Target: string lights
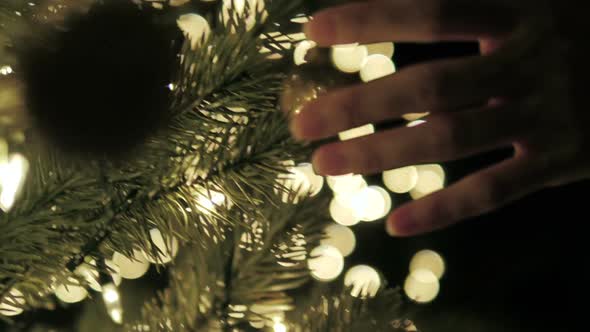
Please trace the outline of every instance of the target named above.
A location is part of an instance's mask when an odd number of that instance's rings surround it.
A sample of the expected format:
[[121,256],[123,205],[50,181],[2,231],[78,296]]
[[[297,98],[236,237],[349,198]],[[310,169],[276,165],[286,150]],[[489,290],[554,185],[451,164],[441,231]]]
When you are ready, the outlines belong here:
[[345,73],[353,73],[360,72],[363,62],[368,55],[368,51],[366,47],[362,45],[354,44],[346,44],[344,45],[338,45],[332,46],[331,51],[331,57],[333,65],[339,70]]
[[184,14],[179,17],[177,21],[178,26],[188,39],[191,43],[191,49],[195,50],[199,45],[207,39],[211,32],[211,29],[207,20],[201,16],[196,14]]
[[121,303],[119,291],[118,290],[114,283],[110,282],[110,283],[104,285],[102,294],[105,307],[109,315],[114,322],[118,324],[122,324],[123,320],[123,311]]
[[0,155],[0,209],[6,212],[11,209],[24,184],[29,167],[28,160],[22,155],[17,153],[10,155],[5,161]]
[[392,192],[400,194],[407,193],[413,189],[416,185],[418,181],[418,169],[414,166],[405,167],[391,170],[383,172],[382,176],[384,185]]
[[146,259],[151,263],[158,264],[165,264],[171,262],[176,255],[178,251],[178,240],[173,237],[169,237],[165,242],[161,232],[155,228],[149,231],[151,242],[154,247],[152,247],[151,254],[146,255]]
[[374,297],[380,289],[382,281],[381,282],[381,277],[375,269],[367,265],[358,265],[349,269],[346,273],[344,279],[344,285],[347,287],[351,287],[351,296],[358,297],[364,298],[369,297]]
[[432,301],[437,297],[440,290],[440,279],[444,275],[445,265],[443,258],[437,252],[430,250],[422,250],[414,255],[410,263],[409,274],[404,283],[404,290],[408,298],[418,303],[428,303]]
[[391,58],[381,54],[373,54],[365,58],[360,71],[360,77],[363,82],[368,82],[379,79],[392,74],[396,72],[396,68]]
[[329,245],[337,248],[344,257],[349,256],[354,250],[356,246],[356,238],[354,232],[348,227],[342,225],[336,224],[332,224],[327,226],[324,230],[326,237],[320,241],[321,244]]
[[7,317],[12,316],[20,315],[23,311],[22,307],[25,303],[24,295],[16,288],[12,288],[4,298],[0,305],[0,315],[7,316]]
[[0,75],[6,76],[12,74],[13,72],[13,71],[12,67],[8,65],[5,65],[0,67]]
[[324,282],[331,281],[337,278],[343,270],[344,264],[344,260],[343,256],[338,249],[332,246],[323,244],[317,247],[312,250],[308,262],[308,266],[311,272],[311,274],[316,280]]

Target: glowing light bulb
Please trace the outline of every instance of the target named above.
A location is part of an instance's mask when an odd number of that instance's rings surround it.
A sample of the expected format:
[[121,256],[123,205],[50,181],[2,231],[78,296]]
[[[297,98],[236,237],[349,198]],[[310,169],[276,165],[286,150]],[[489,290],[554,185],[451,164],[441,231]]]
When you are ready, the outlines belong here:
[[310,21],[309,17],[304,15],[300,15],[302,16],[297,16],[293,18],[290,20],[291,22],[296,23],[302,24],[306,23]]
[[235,33],[235,27],[232,22],[244,21],[246,26],[246,30],[251,30],[257,23],[256,19],[260,17],[262,24],[269,15],[265,9],[265,0],[222,0],[222,12],[221,10],[222,20],[226,26],[231,25],[231,31]]
[[322,239],[320,243],[323,244],[332,246],[338,249],[343,256],[345,257],[351,254],[354,250],[356,246],[356,238],[354,232],[348,227],[337,224],[331,224],[324,229],[325,235],[326,233],[326,238]]
[[282,174],[277,177],[277,186],[275,186],[274,190],[276,194],[281,196],[281,202],[297,204],[300,200],[302,198],[310,194],[311,188],[311,184],[309,178],[300,170],[292,166],[289,170],[290,174]]
[[363,82],[368,82],[379,79],[392,74],[395,73],[396,69],[394,64],[392,60],[388,57],[384,55],[380,54],[374,54],[366,57],[365,61],[364,61],[360,70],[360,77]]
[[334,66],[339,70],[346,73],[353,73],[358,72],[361,68],[363,62],[368,54],[367,48],[364,46],[356,44],[348,44],[344,45],[340,45],[332,46],[331,51],[331,58]]
[[339,139],[343,141],[349,140],[360,137],[372,134],[375,132],[375,128],[372,124],[368,124],[362,126],[343,131],[339,133]]
[[418,173],[418,180],[416,185],[410,192],[411,197],[414,199],[418,199],[444,188],[445,177],[445,173],[443,168],[439,165],[435,164],[430,164],[426,165],[420,165],[416,166]]
[[[82,264],[75,269],[74,274],[84,278],[90,288],[98,292],[102,292],[102,287],[99,281],[99,274],[95,260],[91,260],[90,262]],[[117,286],[121,283],[122,279],[118,272],[119,272],[119,267],[109,260],[105,260],[105,262],[110,271],[109,270],[109,274]]]
[[417,120],[416,120],[409,122],[406,126],[411,128],[412,127],[416,127],[420,125],[424,124],[427,122],[424,120],[419,119]]
[[336,279],[342,271],[344,266],[344,258],[338,249],[329,245],[320,245],[312,250],[310,254],[310,258],[308,261],[308,266],[313,277],[317,280],[326,282]]
[[287,332],[287,327],[283,323],[278,320],[277,319],[274,323],[273,328],[274,332]]
[[24,184],[29,167],[29,164],[26,158],[20,154],[12,154],[7,162],[0,164],[0,208],[4,211],[9,211],[13,205]]
[[113,263],[119,268],[119,273],[122,278],[129,279],[136,279],[141,277],[148,271],[149,267],[149,263],[142,252],[134,250],[134,254],[132,259],[128,258],[121,253],[115,252],[112,259]]
[[413,121],[418,120],[429,115],[431,113],[427,112],[423,112],[425,113],[409,113],[402,115],[402,118],[406,120],[407,121]]
[[344,204],[336,197],[332,199],[329,207],[329,211],[332,219],[337,223],[344,226],[352,226],[357,224],[360,222],[360,218],[358,218],[355,212],[351,207]]
[[211,212],[215,211],[217,207],[223,205],[226,199],[225,195],[223,193],[213,190],[209,190],[203,189],[198,191],[197,191],[195,199],[196,199],[195,207],[201,212],[205,214],[211,214]]
[[118,291],[117,290],[114,284],[110,283],[103,288],[103,298],[106,303],[115,303],[119,301],[120,300]]
[[59,285],[55,290],[55,294],[57,298],[63,302],[68,303],[75,303],[79,302],[83,300],[88,296],[88,292],[84,287],[80,286],[78,281],[73,278],[69,278],[69,285]]
[[427,303],[433,301],[437,296],[440,289],[439,280],[432,271],[424,269],[418,269],[411,272],[404,284],[404,291],[409,298],[418,303]]
[[109,311],[109,315],[113,321],[114,322],[118,324],[122,324],[123,322],[123,313],[121,309],[112,309]]
[[394,43],[390,42],[380,42],[382,43],[377,43],[369,44],[365,45],[368,51],[368,55],[379,54],[383,55],[389,58],[392,58],[394,54]]
[[445,263],[443,259],[437,252],[430,250],[422,250],[415,254],[412,259],[410,263],[410,272],[421,269],[430,270],[439,280],[444,275],[445,269]]
[[353,195],[350,200],[351,207],[359,219],[363,221],[374,221],[382,218],[390,212],[392,204],[391,198],[387,192],[383,188],[376,186],[370,186]]
[[418,169],[414,166],[410,166],[386,171],[382,174],[384,185],[391,191],[395,193],[406,193],[413,189],[416,185],[418,181]]
[[208,21],[203,17],[199,15],[195,14],[185,14],[178,17],[177,24],[180,29],[187,37],[191,43],[191,49],[196,49],[201,43],[207,39],[211,31]]
[[12,288],[0,304],[0,315],[7,316],[15,316],[21,314],[23,311],[22,307],[25,303],[24,295],[16,288]]
[[309,183],[309,194],[313,197],[320,193],[323,187],[324,183],[324,177],[317,175],[313,169],[312,164],[308,163],[303,163],[295,168],[304,175]]
[[334,176],[327,176],[327,183],[334,193],[338,194],[342,194],[355,193],[367,187],[367,184],[365,180],[361,175],[347,174],[348,175]]
[[344,280],[345,287],[352,287],[351,291],[351,295],[355,297],[360,297],[364,298],[369,297],[374,297],[380,289],[382,280],[378,272],[372,267],[365,265],[358,265],[349,269],[345,275]]
[[0,67],[0,75],[6,76],[12,74],[13,72],[13,71],[12,67],[8,65],[5,65]]
[[178,240],[173,237],[169,238],[165,241],[160,231],[154,228],[155,229],[150,230],[150,237],[152,242],[155,246],[156,252],[156,257],[149,257],[152,255],[146,255],[146,259],[150,262],[156,264],[165,264],[171,262],[176,255],[178,251]]
[[112,283],[109,283],[103,286],[103,300],[105,304],[106,309],[110,316],[113,321],[118,324],[121,324],[123,320],[123,312],[119,292],[116,286]]
[[314,42],[309,40],[305,40],[301,42],[295,47],[294,54],[294,61],[295,65],[301,65],[307,63],[307,61],[305,58],[309,50],[315,48],[317,44]]

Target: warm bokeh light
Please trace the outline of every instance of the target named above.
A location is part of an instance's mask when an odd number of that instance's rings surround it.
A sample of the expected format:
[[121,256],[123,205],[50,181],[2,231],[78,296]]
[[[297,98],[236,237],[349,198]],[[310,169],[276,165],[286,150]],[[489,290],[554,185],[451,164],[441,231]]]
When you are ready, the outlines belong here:
[[419,119],[417,120],[416,120],[409,122],[406,126],[410,128],[412,127],[416,127],[420,125],[424,124],[427,122],[424,120]]
[[427,112],[423,112],[425,113],[409,113],[402,115],[402,118],[406,120],[407,121],[413,121],[418,120],[427,116],[431,113]]
[[410,192],[410,194],[413,199],[418,199],[444,188],[445,179],[446,175],[442,166],[435,164],[429,164],[427,165],[420,165],[416,166],[418,173],[418,180],[416,185]]
[[331,52],[331,57],[333,65],[339,70],[345,73],[354,73],[359,71],[365,59],[368,55],[368,52],[366,47],[362,45],[354,44],[348,44],[344,45],[337,45],[332,47]]
[[370,186],[350,196],[350,206],[356,215],[360,220],[369,222],[371,221],[375,221],[382,218],[390,212],[392,205],[391,197],[390,196],[385,189],[377,186]]
[[285,324],[279,320],[274,321],[273,330],[275,332],[287,332],[287,328]]
[[380,42],[382,43],[377,43],[369,44],[365,45],[368,51],[368,55],[379,54],[383,55],[389,58],[392,58],[394,54],[395,49],[394,44],[393,42]]
[[354,128],[344,131],[340,132],[339,135],[340,140],[344,141],[349,140],[368,135],[375,133],[375,129],[373,124],[369,124]]
[[176,255],[178,251],[178,240],[174,237],[166,239],[168,240],[165,243],[163,236],[159,230],[154,228],[155,229],[150,230],[150,236],[152,243],[156,246],[157,252],[157,259],[150,257],[152,255],[146,255],[146,259],[150,262],[156,264],[165,264],[171,262]]
[[[256,20],[258,16],[263,21],[269,16],[265,9],[265,0],[222,0],[222,20],[226,26],[230,25],[232,21],[237,23],[241,20],[246,23],[246,29],[249,30],[253,28],[257,22]],[[231,18],[230,12],[233,10],[234,15]],[[233,27],[232,25],[232,32],[235,32]]]
[[0,75],[6,76],[12,74],[13,72],[13,71],[12,67],[8,65],[5,65],[0,67]]
[[361,175],[347,174],[348,175],[334,176],[328,176],[326,180],[329,186],[335,194],[344,194],[355,193],[367,187],[367,184],[365,180]]
[[195,206],[197,210],[205,214],[210,214],[215,211],[217,207],[221,206],[225,203],[226,199],[225,195],[221,192],[210,189],[208,190],[204,188],[195,193]]
[[432,271],[424,269],[418,269],[411,272],[404,284],[404,290],[408,298],[418,303],[427,303],[433,301],[437,296],[440,289],[439,280]]
[[344,226],[352,226],[357,224],[360,222],[360,218],[358,218],[355,212],[351,207],[346,205],[340,200],[336,197],[334,197],[331,202],[329,208],[330,215],[333,220],[337,223]]
[[[75,269],[74,274],[84,278],[90,288],[98,292],[102,292],[102,287],[99,282],[99,274],[95,260],[91,260],[80,265]],[[121,283],[122,279],[119,273],[119,267],[117,266],[111,261],[107,259],[105,262],[109,270],[109,274],[117,286]]]
[[177,25],[184,34],[191,42],[191,48],[194,50],[203,41],[207,39],[211,31],[208,21],[203,17],[199,15],[195,14],[184,14],[179,17],[177,21]]
[[117,324],[121,324],[123,320],[123,313],[120,295],[118,290],[116,286],[112,283],[108,283],[103,286],[103,300],[107,311],[112,320]]
[[306,178],[309,183],[309,193],[312,197],[318,195],[321,191],[323,187],[325,181],[323,176],[317,175],[314,170],[312,164],[308,163],[302,163],[295,168],[302,173]]
[[327,237],[321,240],[321,244],[331,245],[339,250],[344,257],[350,255],[354,250],[356,246],[356,238],[354,232],[348,227],[342,225],[336,224],[332,224],[327,226],[324,231]]
[[443,258],[437,252],[430,250],[422,250],[415,254],[410,263],[410,272],[421,269],[430,270],[439,280],[444,275],[445,269],[445,263]]
[[310,194],[312,189],[310,179],[302,171],[302,170],[296,167],[291,167],[288,169],[290,174],[282,174],[277,177],[277,184],[275,187],[275,193],[281,196],[281,201],[284,203],[291,203],[295,204],[299,203],[300,199]]
[[0,306],[0,315],[7,316],[15,316],[21,314],[24,310],[20,307],[25,304],[25,300],[23,294],[17,288],[12,288],[4,298]]
[[383,172],[382,176],[384,184],[390,191],[401,194],[406,193],[413,189],[416,185],[418,181],[418,169],[414,166],[409,166]]
[[115,252],[112,259],[113,263],[119,268],[119,273],[122,278],[129,279],[135,279],[139,278],[145,274],[148,270],[150,265],[146,259],[144,254],[140,251],[134,250],[134,254],[132,259],[128,258],[119,252]]
[[317,280],[326,282],[336,279],[342,271],[344,266],[344,258],[338,249],[329,245],[321,245],[311,250],[310,257],[308,260],[308,266],[311,272],[311,275]]
[[28,160],[22,155],[17,153],[11,155],[7,161],[0,164],[0,209],[4,211],[9,211],[12,207],[24,184],[28,172],[29,166]]
[[310,21],[309,17],[304,15],[300,15],[291,19],[290,21],[294,23],[302,24],[306,23]]
[[301,42],[295,47],[294,54],[294,61],[295,65],[301,65],[307,63],[306,56],[308,51],[316,47],[316,43],[312,41],[308,40],[305,40]]
[[85,288],[81,286],[77,280],[73,278],[69,278],[70,284],[66,285],[59,285],[55,290],[55,294],[57,298],[63,302],[68,303],[75,303],[79,302],[83,300],[88,296],[88,292]]
[[364,61],[360,70],[360,77],[363,82],[368,82],[379,79],[392,74],[396,72],[396,68],[392,60],[388,57],[384,55],[380,54],[372,54],[374,55],[367,56]]
[[378,272],[373,268],[367,265],[358,265],[349,269],[345,274],[344,281],[345,286],[352,287],[351,292],[352,296],[364,298],[369,297],[374,297],[380,289],[382,280]]

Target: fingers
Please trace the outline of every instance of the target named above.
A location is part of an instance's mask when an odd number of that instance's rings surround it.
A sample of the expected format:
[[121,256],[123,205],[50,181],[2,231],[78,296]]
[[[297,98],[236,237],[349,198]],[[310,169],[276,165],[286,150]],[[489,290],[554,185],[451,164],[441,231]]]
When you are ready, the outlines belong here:
[[389,234],[393,236],[410,236],[424,233],[446,227],[461,220],[488,212],[540,189],[543,187],[543,180],[539,173],[539,169],[535,170],[535,164],[523,157],[518,156],[469,176],[445,189],[400,207],[391,214],[386,222],[386,227]]
[[499,147],[509,145],[520,135],[527,131],[527,127],[521,105],[513,104],[494,107],[486,107],[475,110],[450,113],[442,113],[434,114],[426,118],[426,123],[415,127],[394,129],[347,141],[325,145],[317,149],[313,156],[314,168],[319,175],[339,175],[351,173],[370,174],[409,165],[439,161],[454,160]]
[[321,11],[315,14],[313,20],[305,26],[305,34],[321,46],[359,42],[364,43],[383,41],[429,41],[452,40],[475,40],[479,37],[495,36],[504,32],[510,28],[509,10],[497,5],[492,1],[470,0],[371,0],[348,4]]
[[307,140],[321,139],[336,135],[338,132],[366,124],[379,122],[390,119],[397,119],[407,113],[435,112],[460,109],[474,105],[484,104],[490,97],[506,95],[517,88],[509,84],[516,81],[508,78],[510,74],[504,73],[505,67],[492,56],[479,56],[462,59],[445,60],[408,67],[388,77],[368,83],[340,90],[322,97],[310,103],[292,120],[291,130],[296,139]]

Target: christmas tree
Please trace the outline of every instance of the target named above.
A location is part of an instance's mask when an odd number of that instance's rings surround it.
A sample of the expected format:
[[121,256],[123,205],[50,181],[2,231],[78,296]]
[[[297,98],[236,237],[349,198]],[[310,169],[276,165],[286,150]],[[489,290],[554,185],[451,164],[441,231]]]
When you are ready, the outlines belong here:
[[[306,40],[300,29],[317,7],[316,1],[290,0],[246,0],[190,1],[186,0],[102,1],[66,0],[30,1],[11,0],[0,3],[0,36],[4,46],[0,52],[0,273],[0,318],[7,321],[7,329],[34,330],[35,313],[61,309],[90,297],[102,304],[103,321],[108,315],[124,331],[226,331],[249,330],[288,331],[415,331],[415,326],[404,318],[402,297],[397,289],[388,289],[380,273],[364,265],[351,269],[344,281],[335,282],[344,267],[344,256],[352,250],[349,226],[360,220],[380,220],[389,210],[386,199],[379,210],[369,205],[380,192],[374,189],[355,203],[333,194],[368,187],[360,174],[326,179],[332,191],[307,163],[314,146],[293,140],[289,134],[287,116],[327,89],[352,79],[352,75],[317,75],[327,55]],[[120,280],[141,278],[150,268],[165,279],[157,293],[141,303],[141,315],[127,315]],[[343,73],[359,72],[358,63],[369,55],[370,48],[349,45],[331,50],[332,61]],[[390,43],[386,45],[360,75],[364,82],[394,72]],[[396,170],[412,183],[390,181],[389,187],[404,193],[416,185],[417,169]],[[371,127],[341,134],[341,139],[357,136]],[[77,327],[85,331],[101,330],[80,320]],[[354,212],[347,205],[362,204]]]

